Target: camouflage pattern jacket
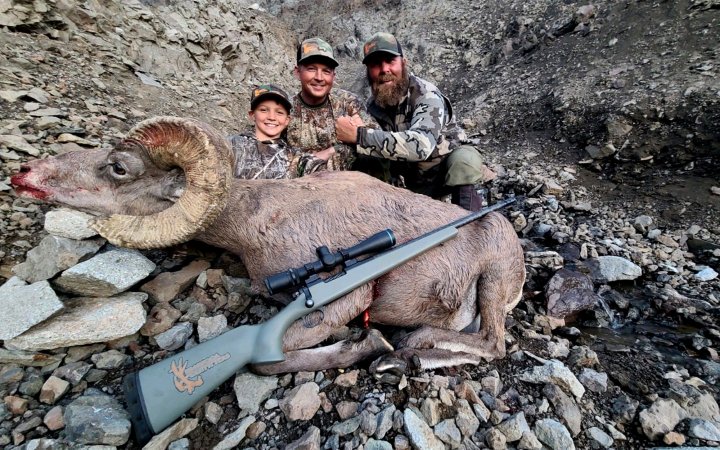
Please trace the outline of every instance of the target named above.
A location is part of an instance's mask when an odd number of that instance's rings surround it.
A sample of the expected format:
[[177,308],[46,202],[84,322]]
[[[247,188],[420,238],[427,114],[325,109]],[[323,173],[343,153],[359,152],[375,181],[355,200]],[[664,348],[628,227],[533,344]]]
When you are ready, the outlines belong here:
[[236,178],[249,179],[274,179],[293,178],[289,170],[289,160],[292,152],[283,140],[269,141],[259,141],[252,132],[228,137],[235,160],[233,173]]
[[314,157],[310,154],[298,150],[287,145],[285,141],[281,139],[274,141],[258,141],[253,132],[249,132],[228,137],[235,160],[233,173],[235,178],[250,179],[278,179],[293,178],[312,173],[325,167],[326,161]]
[[[350,116],[358,114],[366,126],[372,129],[378,128],[378,124],[367,112],[361,100],[355,95],[345,90],[335,89],[330,94],[327,101],[320,105],[314,106],[307,105],[301,98],[299,93],[292,98],[293,105],[290,124],[287,130],[288,141],[291,146],[311,154],[325,149],[334,145],[335,152],[324,167],[328,170],[349,170],[355,158],[355,146],[345,144],[337,140],[335,129],[335,120],[339,117],[345,115]],[[305,166],[309,168],[314,165],[310,164]],[[309,173],[307,169],[302,173]]]
[[426,170],[436,165],[466,138],[464,131],[458,126],[454,118],[451,103],[434,84],[410,74],[408,96],[395,108],[383,109],[371,99],[368,103],[368,111],[378,122],[382,130],[361,127],[358,133],[357,153],[395,161],[418,162],[420,170]]

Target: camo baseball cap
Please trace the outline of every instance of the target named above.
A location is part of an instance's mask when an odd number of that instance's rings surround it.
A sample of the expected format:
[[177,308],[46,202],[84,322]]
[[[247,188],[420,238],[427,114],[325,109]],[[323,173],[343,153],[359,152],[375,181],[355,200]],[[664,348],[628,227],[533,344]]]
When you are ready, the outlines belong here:
[[333,50],[330,44],[320,38],[311,38],[303,41],[298,48],[297,55],[297,63],[300,64],[312,58],[316,58],[324,60],[328,65],[334,68],[340,64],[335,60]]
[[364,57],[361,63],[366,64],[370,56],[379,52],[388,53],[395,56],[403,56],[402,48],[396,38],[392,34],[384,32],[377,32],[363,45]]
[[255,109],[259,103],[265,100],[270,99],[276,100],[286,108],[288,112],[292,109],[292,105],[286,92],[276,85],[270,84],[262,84],[254,87],[251,92],[251,110]]

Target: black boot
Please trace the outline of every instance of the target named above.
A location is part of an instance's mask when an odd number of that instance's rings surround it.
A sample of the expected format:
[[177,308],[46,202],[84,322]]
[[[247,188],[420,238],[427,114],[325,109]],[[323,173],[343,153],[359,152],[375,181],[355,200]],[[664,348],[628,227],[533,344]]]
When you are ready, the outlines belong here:
[[461,185],[452,187],[452,203],[458,205],[467,210],[475,212],[480,210],[483,206],[483,199],[478,193],[474,185]]

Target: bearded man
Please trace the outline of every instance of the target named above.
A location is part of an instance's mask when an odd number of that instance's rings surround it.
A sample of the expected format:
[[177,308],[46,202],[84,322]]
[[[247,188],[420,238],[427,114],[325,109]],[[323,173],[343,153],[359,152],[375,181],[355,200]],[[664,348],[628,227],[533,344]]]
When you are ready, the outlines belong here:
[[349,117],[341,117],[336,120],[335,128],[339,140],[349,144],[357,144],[356,150],[358,154],[389,161],[390,176],[412,190],[437,198],[451,193],[452,202],[471,211],[478,211],[482,206],[482,199],[478,193],[476,185],[489,181],[495,177],[494,173],[486,167],[479,152],[475,147],[463,144],[466,139],[464,131],[457,125],[450,102],[435,85],[409,73],[407,63],[398,40],[390,33],[377,33],[364,44],[364,60],[373,96],[368,103],[368,112],[380,123],[381,130],[361,126]]

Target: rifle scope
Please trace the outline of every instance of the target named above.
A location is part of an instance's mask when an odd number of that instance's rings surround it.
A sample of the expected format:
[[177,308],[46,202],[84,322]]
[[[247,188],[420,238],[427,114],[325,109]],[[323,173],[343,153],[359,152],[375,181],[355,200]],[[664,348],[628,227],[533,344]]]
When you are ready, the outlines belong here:
[[353,246],[346,249],[340,249],[334,253],[330,252],[327,246],[316,247],[316,252],[319,259],[303,266],[278,273],[265,278],[265,286],[271,295],[287,289],[299,287],[311,276],[320,272],[329,272],[339,265],[366,254],[375,253],[388,249],[395,245],[396,239],[391,229],[386,229],[375,234]]

